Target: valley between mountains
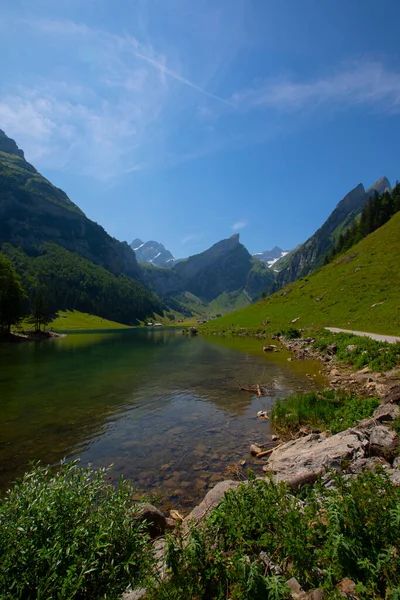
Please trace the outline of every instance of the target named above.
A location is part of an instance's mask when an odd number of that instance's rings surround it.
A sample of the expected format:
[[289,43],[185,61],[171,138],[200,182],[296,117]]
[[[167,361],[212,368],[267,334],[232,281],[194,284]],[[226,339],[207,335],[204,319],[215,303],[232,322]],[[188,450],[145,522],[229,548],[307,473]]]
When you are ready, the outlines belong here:
[[[389,181],[384,176],[366,190],[361,183],[341,199],[324,224],[304,243],[290,251],[277,248],[251,255],[241,243],[238,234],[218,242],[200,254],[177,259],[159,242],[144,242],[138,238],[129,245],[110,236],[101,226],[87,218],[62,190],[55,187],[25,160],[23,151],[1,130],[0,135],[0,245],[3,255],[12,261],[26,292],[24,311],[31,311],[38,291],[46,297],[46,310],[50,317],[60,311],[78,311],[127,325],[156,320],[166,324],[186,319],[205,320],[249,306],[249,315],[261,309],[255,302],[275,294],[274,298],[283,297],[285,286],[302,280],[331,260],[340,243],[354,243],[387,221],[398,209],[398,188],[391,189]],[[354,262],[354,278],[349,273],[344,283],[353,289],[341,288],[341,297],[354,299],[354,288],[360,279],[372,284],[375,277],[388,282],[385,268],[379,268],[377,263],[391,255],[395,265],[398,248],[395,241],[396,233],[390,230],[390,245],[386,251],[371,252],[366,263],[359,266],[360,258]],[[312,307],[315,323],[341,325],[345,321],[325,323],[323,315],[327,308],[326,292],[313,289],[317,297],[325,298],[318,305],[312,294],[302,293],[301,305]],[[384,299],[386,291],[373,284],[367,294],[385,305],[374,313],[379,313],[392,306],[390,298]],[[397,327],[398,319],[390,312],[387,323],[390,330]],[[366,213],[378,198],[375,209],[374,223]],[[385,236],[385,231],[378,231],[373,240]],[[389,230],[399,227],[394,218]],[[288,298],[280,304],[286,307]],[[353,233],[353,241],[346,239]],[[356,322],[363,319],[357,314]]]
[[[131,600],[261,600],[333,600],[339,598],[394,600],[400,597],[400,342],[400,188],[383,177],[366,189],[361,183],[343,196],[321,227],[302,244],[291,250],[276,247],[251,255],[235,234],[190,257],[176,258],[158,241],[135,238],[130,244],[116,240],[30,164],[15,141],[0,130],[0,379],[2,398],[0,429],[0,486],[6,491],[0,501],[0,597],[5,598],[107,598]],[[353,333],[377,334],[378,339]],[[380,336],[394,336],[387,344]]]

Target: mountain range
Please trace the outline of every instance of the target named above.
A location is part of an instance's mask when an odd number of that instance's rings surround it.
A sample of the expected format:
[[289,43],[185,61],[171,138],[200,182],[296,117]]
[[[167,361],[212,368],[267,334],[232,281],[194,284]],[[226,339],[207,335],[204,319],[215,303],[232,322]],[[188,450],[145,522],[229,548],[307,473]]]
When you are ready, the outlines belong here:
[[269,292],[274,286],[274,276],[265,264],[253,258],[239,240],[239,234],[234,234],[230,238],[220,241],[204,252],[190,257],[179,262],[170,269],[157,269],[150,266],[144,270],[146,283],[159,294],[163,297],[177,295],[187,291],[207,302],[211,301],[222,293],[246,294],[250,302],[257,298],[264,291]]
[[[361,183],[348,193],[339,203],[323,225],[303,244],[288,253],[277,247],[252,256],[240,242],[238,233],[218,242],[202,253],[178,260],[160,243],[153,241],[144,242],[137,238],[129,245],[110,236],[101,226],[87,218],[80,208],[25,160],[24,152],[0,129],[0,248],[11,258],[27,285],[33,290],[38,282],[49,290],[57,283],[58,289],[64,290],[62,294],[52,294],[55,309],[72,308],[91,310],[96,314],[129,323],[154,313],[177,314],[217,314],[245,306],[314,270],[323,264],[324,258],[339,238],[358,217],[369,198],[390,188],[389,182],[384,176],[366,191]],[[74,275],[69,284],[64,285],[59,273],[68,273],[77,254],[83,259],[75,261]],[[131,309],[129,311],[129,297],[131,293]]]

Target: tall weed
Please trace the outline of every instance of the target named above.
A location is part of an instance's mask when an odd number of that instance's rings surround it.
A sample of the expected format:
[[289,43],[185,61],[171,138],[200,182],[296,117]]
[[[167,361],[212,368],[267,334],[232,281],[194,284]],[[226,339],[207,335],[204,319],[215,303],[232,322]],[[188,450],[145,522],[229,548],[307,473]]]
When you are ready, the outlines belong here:
[[122,480],[116,490],[106,481],[107,469],[93,471],[89,468],[81,469],[75,461],[64,465],[55,473],[48,467],[35,465],[0,501],[0,597],[5,599],[92,598],[118,598],[130,583],[140,580],[149,567],[150,555],[148,541],[131,498],[131,488]]
[[[284,484],[277,485],[267,480],[252,480],[227,494],[218,508],[200,526],[192,527],[188,537],[171,538],[168,555],[172,573],[171,578],[153,589],[149,595],[152,600],[164,600],[190,598],[196,600],[255,600],[268,599],[281,600],[291,597],[285,581],[294,576],[306,590],[318,587],[325,588],[327,599],[338,597],[337,585],[345,576],[353,579],[357,585],[358,595],[364,599],[396,598],[400,587],[400,556],[399,552],[400,526],[399,510],[400,488],[395,488],[384,473],[365,473],[348,482],[338,475],[334,475],[334,485],[328,489],[320,484],[303,490],[301,496],[293,496]],[[270,566],[260,559],[260,553],[270,558]]]

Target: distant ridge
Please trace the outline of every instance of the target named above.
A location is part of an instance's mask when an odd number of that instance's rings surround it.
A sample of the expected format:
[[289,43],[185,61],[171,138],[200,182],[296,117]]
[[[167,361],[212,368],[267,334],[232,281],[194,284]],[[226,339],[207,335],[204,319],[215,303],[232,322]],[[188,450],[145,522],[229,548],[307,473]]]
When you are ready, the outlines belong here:
[[171,268],[176,262],[176,261],[170,251],[165,248],[163,244],[153,241],[144,242],[137,237],[130,245],[134,252],[139,263],[148,263],[158,267]]
[[253,257],[260,260],[266,264],[270,268],[281,258],[287,255],[289,251],[284,251],[276,246],[270,250],[267,250],[263,252],[253,254]]

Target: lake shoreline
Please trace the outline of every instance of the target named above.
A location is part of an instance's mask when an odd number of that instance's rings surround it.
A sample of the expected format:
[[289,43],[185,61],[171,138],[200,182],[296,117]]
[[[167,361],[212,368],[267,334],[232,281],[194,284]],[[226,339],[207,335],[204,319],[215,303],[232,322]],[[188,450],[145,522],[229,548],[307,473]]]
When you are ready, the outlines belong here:
[[[285,340],[280,338],[280,343],[294,355],[295,360],[320,360],[328,377],[330,390],[342,390],[365,397],[378,396],[380,403],[371,417],[357,422],[354,426],[332,435],[328,430],[318,433],[301,432],[293,439],[281,443],[270,451],[263,469],[265,475],[256,479],[285,484],[288,488],[287,492],[295,497],[298,490],[305,484],[312,487],[319,481],[328,488],[335,485],[335,477],[347,478],[348,484],[369,472],[384,472],[393,487],[400,487],[400,459],[398,455],[399,439],[395,425],[400,418],[400,380],[398,368],[374,374],[368,366],[360,370],[340,364],[335,356],[337,348],[331,348],[329,352],[316,351],[309,345],[310,339]],[[199,528],[205,529],[209,526],[208,517],[220,506],[225,506],[225,495],[240,493],[240,489],[254,484],[253,480],[236,480],[229,479],[216,483],[186,517],[174,510],[169,513],[171,518],[165,518],[165,531],[172,528],[178,546],[183,540],[183,549],[187,546],[193,530]],[[322,586],[304,593],[300,583],[265,554],[258,555],[271,570],[278,569],[278,573],[284,576],[292,593],[291,597],[311,600],[325,598]],[[154,555],[162,584],[168,586],[168,580],[172,578],[167,566],[167,545],[162,535],[154,542]],[[146,596],[147,591],[142,588],[122,595],[124,600],[134,600]],[[356,588],[355,582],[347,577],[337,584],[338,590],[345,581],[345,589],[354,592]]]

